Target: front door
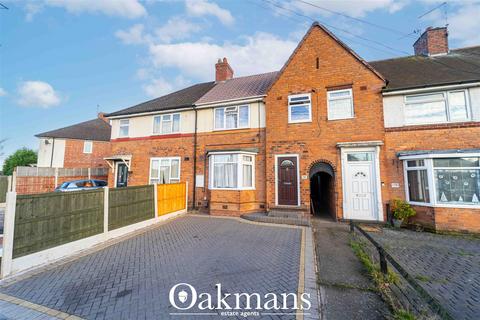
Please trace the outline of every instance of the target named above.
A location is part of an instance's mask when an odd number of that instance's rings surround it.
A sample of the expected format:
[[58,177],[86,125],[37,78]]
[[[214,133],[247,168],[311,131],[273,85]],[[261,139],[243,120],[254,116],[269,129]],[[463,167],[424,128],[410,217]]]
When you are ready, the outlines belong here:
[[289,205],[298,206],[298,192],[297,157],[286,156],[277,158],[277,185],[278,205]]
[[116,187],[126,187],[128,183],[128,168],[126,164],[124,163],[118,163],[117,166],[116,185]]
[[346,209],[347,207],[346,217],[358,220],[377,220],[375,200],[375,181],[374,158],[374,152],[355,152],[353,153],[348,153],[346,159],[347,162],[345,167],[346,181]]

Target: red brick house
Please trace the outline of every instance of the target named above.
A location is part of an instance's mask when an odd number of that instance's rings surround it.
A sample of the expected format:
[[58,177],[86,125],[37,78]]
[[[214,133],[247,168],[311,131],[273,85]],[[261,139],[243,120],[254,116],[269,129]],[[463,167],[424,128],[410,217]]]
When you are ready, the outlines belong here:
[[117,186],[184,181],[190,182],[190,206],[200,207],[212,214],[239,215],[257,211],[273,213],[282,210],[304,214],[324,214],[336,220],[350,220],[386,221],[388,202],[395,197],[403,198],[415,205],[418,212],[417,221],[438,229],[479,231],[480,145],[480,70],[467,71],[479,65],[480,47],[448,50],[446,29],[429,29],[415,44],[416,56],[367,63],[321,24],[314,23],[280,71],[257,75],[235,78],[233,69],[225,58],[215,65],[216,77],[215,81],[195,85],[156,99],[107,115],[112,123],[112,150],[107,159],[111,167],[110,184]]
[[110,136],[111,128],[109,122],[101,112],[97,117],[99,118],[66,127],[42,133],[36,135],[39,139],[39,147],[37,165],[39,167],[72,168],[87,168],[108,167],[103,158],[110,154]]

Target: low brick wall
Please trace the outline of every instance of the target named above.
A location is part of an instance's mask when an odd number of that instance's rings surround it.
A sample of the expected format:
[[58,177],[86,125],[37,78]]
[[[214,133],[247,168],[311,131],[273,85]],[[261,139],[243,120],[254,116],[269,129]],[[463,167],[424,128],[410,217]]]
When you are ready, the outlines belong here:
[[417,206],[413,206],[417,213],[416,216],[409,219],[409,225],[420,225],[428,229],[440,231],[453,231],[457,232],[480,233],[480,209],[474,208],[457,208],[439,207]]

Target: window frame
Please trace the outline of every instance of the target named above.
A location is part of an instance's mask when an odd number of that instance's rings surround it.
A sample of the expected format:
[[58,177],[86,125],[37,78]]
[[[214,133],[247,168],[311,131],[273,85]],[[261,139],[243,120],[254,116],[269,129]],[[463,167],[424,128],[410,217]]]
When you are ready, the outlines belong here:
[[[399,157],[403,163],[404,175],[404,181],[405,197],[408,203],[419,206],[455,208],[471,208],[475,209],[480,208],[480,203],[476,204],[443,203],[437,201],[437,189],[434,172],[435,169],[445,169],[445,167],[434,167],[433,160],[440,158],[480,158],[480,153],[457,153],[453,154],[431,154]],[[427,169],[427,177],[430,203],[410,201],[408,186],[407,171],[407,160],[424,160],[424,166],[414,167],[410,167],[411,170],[418,169],[416,170]],[[464,170],[469,169],[478,170],[480,167],[448,167],[448,169],[460,169]]]
[[[355,118],[353,90],[352,88],[345,88],[347,89],[328,90],[327,93],[327,117],[329,121],[342,120],[352,119]],[[331,116],[331,105],[330,107],[331,100],[342,100],[346,98],[332,98],[330,97],[331,93],[339,92],[343,92],[341,91],[349,92],[350,94],[350,105],[351,115],[348,117],[341,117],[337,118]]]
[[[91,140],[86,140],[84,141],[83,152],[85,154],[92,154],[93,152],[93,141]],[[89,145],[90,145],[90,150],[88,151],[86,150],[86,146]]]
[[[287,106],[288,110],[288,124],[293,123],[291,124],[300,123],[305,123],[312,122],[312,106],[311,93],[303,93],[301,94],[297,94],[289,95],[288,98]],[[298,120],[292,120],[291,115],[291,108],[296,106],[300,106],[301,105],[308,105],[309,114],[309,118],[308,119]],[[297,98],[304,96],[308,96],[309,104],[305,103],[297,105],[291,105],[291,102],[292,98]]]
[[[227,106],[222,106],[213,108],[213,131],[234,130],[249,128],[251,127],[251,111],[250,104],[243,104],[239,105]],[[227,128],[226,125],[226,109],[228,109],[229,108],[236,108],[237,118],[236,127],[234,128]],[[247,124],[243,126],[240,126],[240,108],[242,107],[246,107],[248,111],[248,117]],[[221,110],[219,109],[223,109],[223,126],[217,128],[216,110]]]
[[[168,160],[169,162],[169,182],[164,184],[180,183],[181,181],[181,157],[179,156],[176,156],[172,157],[151,157],[150,159],[149,174],[149,184],[153,184],[151,179],[154,179],[159,180],[160,174],[160,165],[162,160]],[[172,160],[178,160],[178,178],[173,178],[172,180],[172,166],[171,164]],[[156,177],[152,177],[152,167],[153,161],[158,161],[159,163],[158,172],[158,176]],[[171,181],[174,180],[174,182]]]
[[[463,122],[468,122],[472,121],[472,112],[470,104],[470,98],[468,89],[453,89],[451,90],[437,91],[425,92],[413,94],[405,94],[403,97],[403,106],[404,108],[403,113],[405,121],[406,126],[420,125],[441,124],[445,124]],[[416,104],[414,103],[408,103],[407,100],[410,97],[416,97],[432,95],[436,95],[441,94],[443,97],[443,101],[445,105],[445,113],[446,121],[431,121],[419,123],[415,122],[408,121],[405,110],[406,106],[410,104]],[[466,119],[460,120],[451,120],[451,115],[449,99],[450,94],[457,92],[462,92],[464,93],[466,113]],[[436,99],[432,99],[422,102],[424,103],[440,101]]]
[[[229,190],[233,191],[246,190],[255,190],[256,186],[255,179],[256,181],[256,153],[243,151],[232,152],[213,152],[209,154],[209,169],[208,190]],[[237,168],[237,179],[235,188],[227,188],[223,187],[219,188],[214,186],[214,168],[215,162],[213,157],[217,155],[237,155],[237,162],[236,160]],[[247,164],[252,166],[252,186],[248,187],[243,186],[243,164]],[[251,156],[252,160],[247,162],[243,160],[243,156]]]
[[[120,119],[119,122],[119,129],[118,136],[121,138],[125,137],[129,137],[129,135],[130,119]],[[127,128],[127,132],[126,135],[123,135],[122,132],[122,127],[126,127]],[[122,121],[126,121],[126,124],[122,124]]]
[[[152,135],[165,135],[176,134],[181,132],[181,113],[167,113],[165,114],[161,114],[153,116],[152,131]],[[166,133],[163,133],[163,123],[166,122],[163,118],[167,116],[170,116],[170,123],[171,121],[170,128],[170,132]],[[177,114],[179,116],[179,120],[178,131],[173,131],[174,127],[174,118]],[[156,118],[160,118],[159,131],[155,133],[155,124]]]

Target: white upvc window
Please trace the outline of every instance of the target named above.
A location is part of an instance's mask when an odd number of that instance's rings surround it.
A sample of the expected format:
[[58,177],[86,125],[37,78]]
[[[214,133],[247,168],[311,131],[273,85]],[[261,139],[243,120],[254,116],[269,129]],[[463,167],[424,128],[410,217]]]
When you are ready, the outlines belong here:
[[328,120],[350,119],[354,117],[354,111],[353,94],[352,89],[342,89],[340,90],[335,90],[327,91],[327,98]]
[[159,158],[151,158],[150,165],[150,184],[163,184],[176,183],[180,182],[180,170],[181,162],[180,157],[163,157]]
[[93,142],[88,140],[84,141],[83,153],[87,154],[91,154],[93,151]]
[[255,188],[255,155],[251,153],[219,153],[210,155],[210,178],[209,189],[250,190]]
[[309,93],[307,94],[300,94],[292,95],[288,96],[288,123],[292,123],[312,122],[311,101],[311,94]]
[[166,114],[155,116],[153,122],[153,134],[167,134],[176,133],[180,132],[180,117],[181,117],[179,113],[174,113],[176,114]]
[[130,124],[129,119],[123,119],[119,120],[119,137],[128,137],[129,135],[129,126]]
[[406,125],[412,125],[438,123],[443,123],[465,121],[470,120],[471,116],[468,100],[468,90],[455,90],[453,91],[438,92],[404,96],[404,100],[405,106],[404,110]]
[[411,204],[440,206],[445,207],[480,207],[480,156],[476,155],[472,156],[468,155],[464,156],[460,155],[456,157],[439,155],[434,157],[421,159],[422,158],[404,160],[407,199]]
[[249,105],[241,105],[243,106],[220,107],[214,109],[214,130],[222,130],[244,128],[248,128],[250,121],[250,114]]

